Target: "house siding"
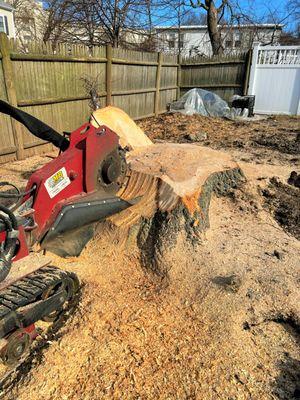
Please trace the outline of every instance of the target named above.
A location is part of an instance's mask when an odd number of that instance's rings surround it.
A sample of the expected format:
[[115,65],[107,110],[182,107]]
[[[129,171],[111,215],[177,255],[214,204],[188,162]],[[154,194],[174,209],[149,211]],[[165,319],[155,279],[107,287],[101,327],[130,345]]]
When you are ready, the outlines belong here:
[[[15,29],[13,16],[13,12],[8,10],[2,9],[0,5],[0,17],[7,18],[8,31],[8,37],[10,38],[14,38],[15,36]],[[5,33],[7,33],[6,31]]]
[[[207,28],[206,26],[184,27],[179,28],[156,28],[157,42],[158,51],[161,51],[172,54],[180,52],[183,57],[200,56],[212,56],[212,49]],[[257,41],[263,44],[278,43],[281,33],[281,27],[270,26],[266,25],[250,26],[242,26],[236,27],[222,27],[221,32],[225,53],[245,51],[252,47],[253,42]],[[182,45],[180,51],[178,41],[179,34],[181,37]]]

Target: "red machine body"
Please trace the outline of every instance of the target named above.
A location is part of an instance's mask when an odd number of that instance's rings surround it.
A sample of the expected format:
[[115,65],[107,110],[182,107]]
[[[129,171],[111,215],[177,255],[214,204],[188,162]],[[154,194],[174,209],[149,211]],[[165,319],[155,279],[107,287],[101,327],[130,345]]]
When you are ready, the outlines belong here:
[[[70,146],[56,158],[32,174],[26,186],[26,192],[34,188],[32,192],[24,197],[22,204],[17,211],[23,222],[19,227],[19,240],[18,251],[13,260],[16,261],[28,255],[29,247],[35,243],[41,243],[53,225],[63,208],[69,204],[75,204],[90,200],[102,198],[112,199],[119,186],[118,181],[119,176],[124,174],[124,165],[112,165],[119,162],[118,144],[119,137],[106,126],[95,127],[88,122],[70,134]],[[111,165],[105,166],[105,174],[109,174],[109,167],[118,169],[113,174],[113,178],[101,176],[103,164],[106,159],[111,158]],[[5,238],[5,233],[0,231],[0,244]],[[84,226],[86,221],[82,220],[80,224]],[[123,204],[121,208],[128,207]]]
[[[95,128],[90,124],[85,124],[79,128],[70,135],[70,144],[69,148],[55,159],[33,173],[28,182],[26,190],[30,189],[34,185],[36,185],[36,194],[33,205],[35,212],[34,216],[37,226],[33,233],[38,242],[49,229],[64,204],[77,201],[80,197],[97,190],[97,175],[100,164],[118,145],[118,136],[106,127]],[[70,183],[55,196],[51,199],[44,182],[63,168],[65,168]]]

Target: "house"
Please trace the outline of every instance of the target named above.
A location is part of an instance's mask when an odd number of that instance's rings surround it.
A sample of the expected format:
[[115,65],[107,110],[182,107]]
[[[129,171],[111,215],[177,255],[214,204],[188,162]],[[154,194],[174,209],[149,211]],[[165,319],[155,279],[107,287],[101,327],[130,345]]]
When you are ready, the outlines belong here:
[[[44,21],[44,14],[43,5],[42,1],[34,0],[23,0],[19,1],[14,11],[15,35],[19,40],[21,44],[25,45],[27,43],[34,40],[41,40],[42,36],[42,32]],[[13,0],[7,0],[8,3],[13,4]]]
[[14,11],[14,7],[11,5],[7,3],[0,0],[0,32],[2,32],[6,33],[9,38],[14,38],[15,36],[14,16],[13,15]]
[[[180,54],[184,57],[203,56],[212,56],[212,50],[208,32],[206,25],[193,25],[191,26],[169,27],[156,27],[155,30],[157,50],[171,54]],[[251,24],[247,25],[224,25],[220,27],[224,50],[226,54],[245,51],[252,47],[253,42],[259,42],[263,44],[272,44],[278,43],[281,35],[283,25],[269,24]]]

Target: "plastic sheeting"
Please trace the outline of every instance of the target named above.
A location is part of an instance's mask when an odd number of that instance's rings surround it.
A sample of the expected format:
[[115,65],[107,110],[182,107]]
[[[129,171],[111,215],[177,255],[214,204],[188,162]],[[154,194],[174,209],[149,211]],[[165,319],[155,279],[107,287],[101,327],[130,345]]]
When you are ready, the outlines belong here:
[[219,96],[212,92],[202,89],[195,88],[190,90],[186,93],[177,101],[173,102],[170,106],[170,111],[180,112],[186,115],[200,114],[205,116],[224,117],[230,117],[230,109],[226,101],[222,100]]

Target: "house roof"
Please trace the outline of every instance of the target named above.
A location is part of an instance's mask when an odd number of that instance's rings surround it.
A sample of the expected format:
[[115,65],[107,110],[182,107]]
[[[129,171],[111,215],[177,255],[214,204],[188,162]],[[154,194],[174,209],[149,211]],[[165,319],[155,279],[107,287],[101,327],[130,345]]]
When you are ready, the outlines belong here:
[[[265,23],[267,24],[244,24],[236,25],[238,24],[232,25],[223,25],[223,27],[236,28],[240,29],[247,28],[269,29],[273,28],[277,29],[281,29],[285,25],[281,24],[269,24]],[[207,30],[207,25],[181,25],[180,28],[181,30]],[[155,29],[160,30],[174,30],[174,29],[178,30],[179,28],[178,26],[156,26]]]
[[7,3],[0,0],[0,9],[2,9],[8,11],[13,11],[14,9],[15,8],[11,5]]

